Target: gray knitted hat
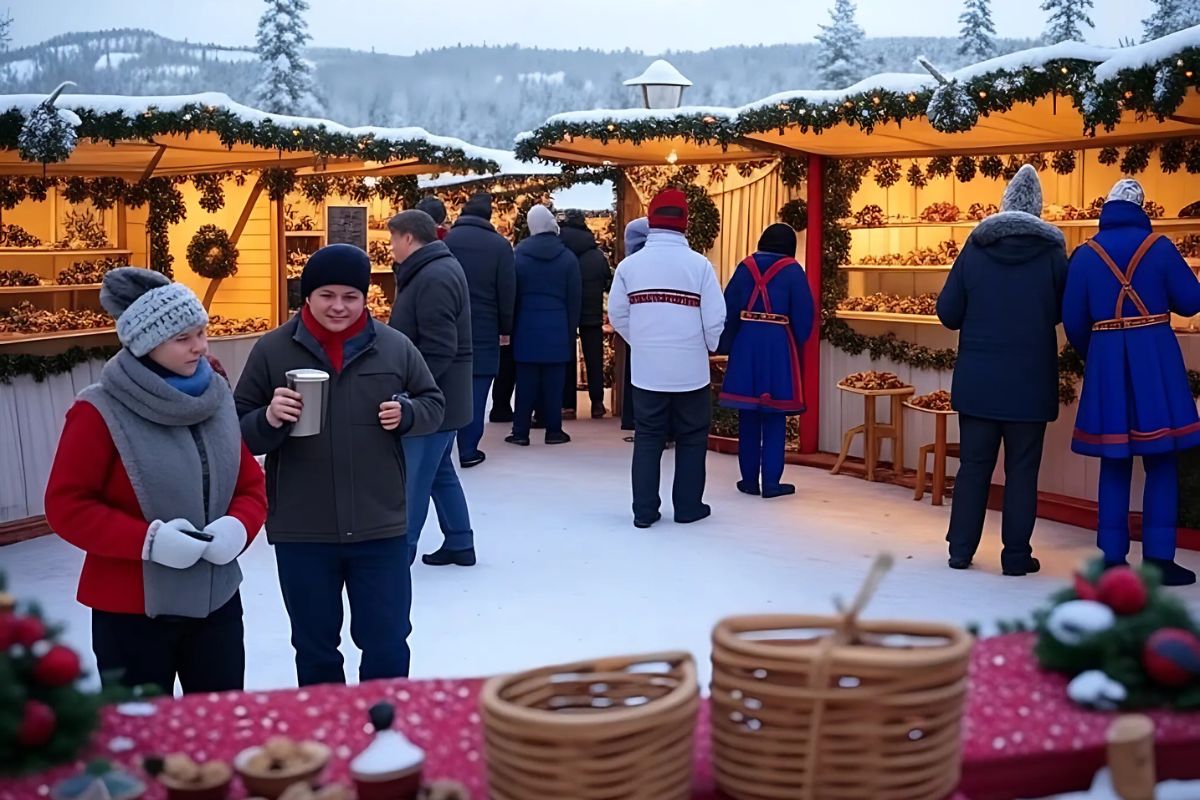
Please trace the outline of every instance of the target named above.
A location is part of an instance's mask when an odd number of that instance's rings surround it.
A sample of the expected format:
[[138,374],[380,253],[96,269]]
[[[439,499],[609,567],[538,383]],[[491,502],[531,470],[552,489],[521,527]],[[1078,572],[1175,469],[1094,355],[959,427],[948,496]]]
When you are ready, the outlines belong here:
[[1145,199],[1145,193],[1140,183],[1136,179],[1124,178],[1115,183],[1105,201],[1124,201],[1133,203],[1140,207],[1144,205]]
[[151,270],[137,267],[125,267],[111,270],[104,277],[100,294],[101,305],[116,321],[118,340],[136,357],[143,357],[159,345],[188,330],[207,325],[208,315],[198,297],[187,287]]
[[1022,166],[1007,186],[1001,202],[1001,211],[1021,211],[1039,217],[1043,211],[1042,191],[1037,171],[1032,165],[1027,164]]

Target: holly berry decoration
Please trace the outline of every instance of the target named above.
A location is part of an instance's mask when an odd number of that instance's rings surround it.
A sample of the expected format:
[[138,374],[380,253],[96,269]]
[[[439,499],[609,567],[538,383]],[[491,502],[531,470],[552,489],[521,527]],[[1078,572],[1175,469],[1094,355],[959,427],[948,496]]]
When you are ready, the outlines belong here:
[[1128,566],[1109,568],[1098,580],[1095,587],[1099,601],[1110,607],[1119,615],[1130,615],[1139,613],[1145,609],[1149,599],[1147,587],[1137,573]]
[[9,644],[17,644],[29,647],[45,638],[47,633],[46,627],[40,619],[34,616],[18,616],[13,619],[14,626],[10,634],[12,640]]
[[1151,678],[1160,685],[1177,688],[1200,683],[1200,637],[1190,631],[1179,628],[1162,628],[1152,634],[1146,641],[1142,656],[1143,666]]
[[34,678],[39,684],[49,687],[59,687],[71,684],[79,677],[81,669],[79,656],[70,648],[60,645],[54,645],[36,661],[33,671]]
[[1073,588],[1078,600],[1099,601],[1099,594],[1096,587],[1082,574],[1076,573],[1074,577],[1074,584]]
[[24,705],[22,719],[17,734],[18,743],[25,748],[36,748],[44,746],[52,739],[56,729],[57,721],[56,715],[52,708],[45,703],[35,700],[27,700]]

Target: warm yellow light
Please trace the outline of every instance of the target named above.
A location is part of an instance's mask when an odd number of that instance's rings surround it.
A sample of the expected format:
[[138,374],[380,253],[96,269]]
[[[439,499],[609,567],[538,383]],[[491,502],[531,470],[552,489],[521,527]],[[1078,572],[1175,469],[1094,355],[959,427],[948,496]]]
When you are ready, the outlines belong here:
[[716,118],[712,116],[705,116],[703,119],[704,122],[708,124],[713,124],[716,122]]
[[1132,91],[1128,90],[1124,92],[1124,98],[1127,99],[1132,99],[1134,95]]
[[872,99],[873,104],[876,105],[880,105],[882,99],[878,96],[874,96]]
[[1189,70],[1185,72],[1185,77],[1189,78],[1189,79],[1193,77],[1194,73],[1190,70]]
[[1060,68],[1061,73],[1065,75],[1069,73],[1069,71],[1067,67],[1064,66]]
[[979,96],[982,100],[988,96],[986,91],[982,90],[979,92]]
[[615,131],[616,127],[615,124],[614,124],[609,123],[607,127],[607,130],[611,132]]
[[667,163],[672,165],[676,163],[678,159],[677,153],[674,149],[669,152],[666,158]]

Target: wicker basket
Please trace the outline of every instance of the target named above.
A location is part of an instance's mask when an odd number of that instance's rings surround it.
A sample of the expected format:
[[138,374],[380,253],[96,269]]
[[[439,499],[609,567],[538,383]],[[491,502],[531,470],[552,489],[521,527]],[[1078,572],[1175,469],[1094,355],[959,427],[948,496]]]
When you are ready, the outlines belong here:
[[497,800],[684,800],[690,796],[693,767],[693,735],[699,698],[694,660],[684,652],[613,658],[545,668],[488,681],[481,694],[490,798]]
[[834,616],[773,615],[736,617],[720,622],[713,632],[712,728],[714,768],[719,787],[734,800],[935,800],[949,796],[960,781],[961,719],[964,710],[971,636],[952,626],[899,621],[859,623],[856,617],[891,560],[881,558],[851,610]]

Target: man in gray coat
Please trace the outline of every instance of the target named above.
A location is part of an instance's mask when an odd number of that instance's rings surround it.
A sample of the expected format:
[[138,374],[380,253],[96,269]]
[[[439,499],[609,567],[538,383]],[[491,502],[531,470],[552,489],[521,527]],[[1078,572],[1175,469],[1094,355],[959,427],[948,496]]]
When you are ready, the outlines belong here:
[[422,559],[425,564],[471,566],[476,562],[471,524],[465,495],[451,458],[456,432],[472,420],[472,339],[469,291],[463,269],[443,242],[437,240],[437,228],[432,218],[424,211],[408,210],[394,216],[388,224],[395,263],[396,295],[389,324],[409,337],[423,356],[447,403],[442,427],[435,433],[403,440],[407,471],[409,563],[415,561],[418,541],[428,514],[430,499],[435,504],[445,541],[440,548]]

